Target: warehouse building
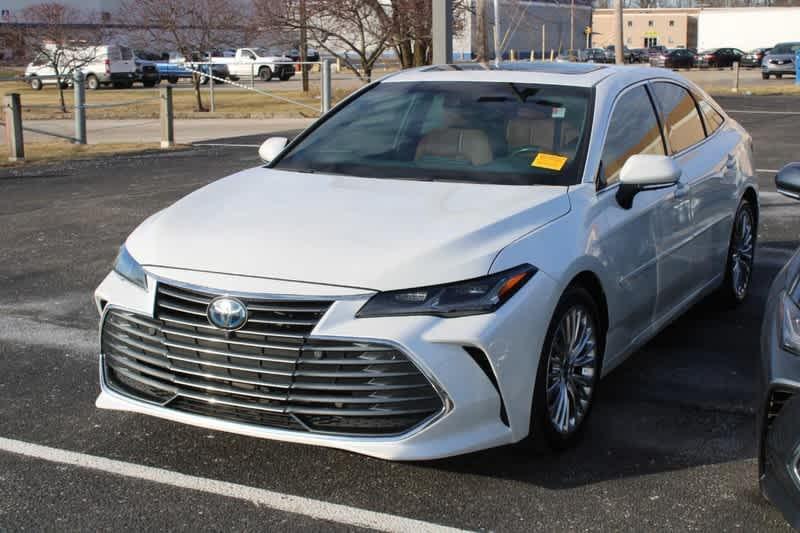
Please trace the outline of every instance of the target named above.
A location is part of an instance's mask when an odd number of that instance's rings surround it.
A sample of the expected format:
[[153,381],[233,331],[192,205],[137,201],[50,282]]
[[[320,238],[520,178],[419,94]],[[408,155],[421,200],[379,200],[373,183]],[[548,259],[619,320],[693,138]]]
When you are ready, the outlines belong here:
[[[623,30],[624,44],[630,48],[643,48],[659,45],[675,48],[679,47],[696,48],[698,44],[698,30],[700,9],[660,8],[658,9],[625,9],[623,13]],[[604,47],[615,43],[614,9],[595,9],[592,18],[592,40],[593,46]]]

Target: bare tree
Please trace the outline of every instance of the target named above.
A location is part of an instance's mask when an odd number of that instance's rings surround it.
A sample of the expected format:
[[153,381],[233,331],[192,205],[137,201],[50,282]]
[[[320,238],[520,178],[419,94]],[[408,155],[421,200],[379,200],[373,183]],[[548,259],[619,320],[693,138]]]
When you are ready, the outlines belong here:
[[[247,5],[237,0],[125,0],[118,16],[120,20],[133,27],[149,41],[161,43],[176,50],[189,62],[199,54],[203,54],[220,45],[235,40],[244,32],[248,14]],[[196,111],[207,111],[203,103],[200,88],[202,75],[195,72],[192,77],[194,87]]]
[[54,2],[48,2],[30,6],[22,10],[20,19],[13,24],[14,31],[18,33],[18,39],[34,56],[34,62],[48,75],[55,76],[60,108],[63,113],[67,112],[64,95],[64,91],[75,72],[93,61],[97,54],[96,45],[102,42],[104,35],[104,30],[99,18],[92,13]]
[[[312,44],[337,58],[363,81],[371,81],[373,68],[389,45],[390,35],[388,26],[380,20],[380,13],[375,7],[379,0],[306,0],[306,8],[308,15],[305,20],[305,27],[308,39]],[[300,15],[299,4],[296,0],[254,0],[257,19],[262,27],[299,32],[303,24],[303,19]]]

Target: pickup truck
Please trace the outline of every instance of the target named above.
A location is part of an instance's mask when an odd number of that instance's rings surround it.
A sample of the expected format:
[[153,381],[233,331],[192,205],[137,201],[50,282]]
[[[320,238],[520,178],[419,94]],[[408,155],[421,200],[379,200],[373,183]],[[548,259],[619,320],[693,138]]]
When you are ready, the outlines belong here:
[[280,53],[272,52],[263,48],[238,48],[233,57],[218,55],[212,55],[211,62],[215,64],[222,64],[227,65],[231,76],[247,79],[252,76],[256,76],[263,81],[268,81],[275,77],[283,81],[289,80],[295,73],[294,67],[291,63],[291,59]]

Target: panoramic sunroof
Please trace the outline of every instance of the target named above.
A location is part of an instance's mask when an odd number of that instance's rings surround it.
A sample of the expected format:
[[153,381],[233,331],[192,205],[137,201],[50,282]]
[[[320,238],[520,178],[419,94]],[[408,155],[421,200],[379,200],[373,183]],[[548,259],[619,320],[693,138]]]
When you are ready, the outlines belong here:
[[607,67],[603,65],[590,63],[578,63],[564,62],[518,61],[516,62],[504,62],[499,65],[492,63],[461,63],[450,65],[436,65],[423,69],[427,72],[446,71],[478,71],[483,70],[537,72],[559,74],[571,74],[578,75],[593,72]]

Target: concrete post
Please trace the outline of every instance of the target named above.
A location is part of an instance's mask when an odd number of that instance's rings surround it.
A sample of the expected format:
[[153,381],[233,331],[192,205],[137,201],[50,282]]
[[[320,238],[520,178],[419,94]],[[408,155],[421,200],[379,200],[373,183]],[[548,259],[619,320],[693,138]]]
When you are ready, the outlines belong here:
[[321,108],[322,114],[327,113],[331,107],[332,96],[331,75],[331,64],[329,59],[323,59],[321,67],[322,72],[321,103]]
[[[215,86],[216,82],[213,77],[209,77],[209,92],[210,108],[210,112],[215,112]],[[213,76],[213,70],[210,64],[208,65],[210,76]]]
[[6,141],[9,147],[9,161],[13,162],[24,161],[24,142],[22,126],[20,95],[15,93],[4,96],[4,113],[6,137]]
[[161,136],[161,148],[163,149],[175,146],[174,135],[173,110],[172,90],[172,86],[168,86],[160,88],[160,114]]
[[739,80],[740,68],[740,64],[738,61],[734,61],[732,65],[733,69],[735,72],[735,82],[733,90],[734,92],[738,92],[739,90]]
[[87,144],[86,124],[85,91],[84,76],[80,70],[76,70],[73,75],[74,99],[74,109],[75,133],[74,144],[83,145]]

